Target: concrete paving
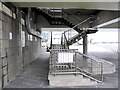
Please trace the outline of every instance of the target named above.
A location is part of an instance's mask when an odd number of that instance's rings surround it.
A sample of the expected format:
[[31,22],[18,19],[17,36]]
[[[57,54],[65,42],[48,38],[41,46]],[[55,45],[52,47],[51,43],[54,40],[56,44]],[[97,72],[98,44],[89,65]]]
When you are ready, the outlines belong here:
[[104,75],[104,83],[103,84],[99,84],[99,85],[95,87],[104,88],[118,88],[118,53],[113,51],[109,52],[103,52],[105,51],[101,52],[90,52],[87,54],[91,55],[96,56],[96,57],[104,59],[113,63],[116,65],[116,72],[111,74],[108,74]]
[[44,87],[43,88],[48,86],[48,67],[49,53],[41,53],[39,57],[34,61],[26,68],[25,68],[23,72],[18,76],[17,77],[14,81],[10,82],[5,88],[40,88]]
[[[48,67],[49,53],[41,53],[39,57],[26,68],[25,69],[16,79],[8,84],[5,88],[51,88],[48,84]],[[117,69],[118,63],[118,53],[114,52],[110,51],[112,52],[98,52],[94,51],[96,52],[90,52],[87,54],[91,55],[113,62],[115,65],[116,63],[116,72],[112,74],[104,75],[104,82],[103,84],[99,84],[95,86],[81,86],[77,87],[78,88],[118,88],[118,67]],[[76,87],[68,87],[71,88],[76,88]]]

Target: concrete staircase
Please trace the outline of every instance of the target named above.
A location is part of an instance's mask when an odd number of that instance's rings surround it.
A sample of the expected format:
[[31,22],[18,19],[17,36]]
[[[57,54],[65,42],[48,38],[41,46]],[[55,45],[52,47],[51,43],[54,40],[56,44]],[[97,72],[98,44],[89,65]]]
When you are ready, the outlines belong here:
[[[50,12],[52,11],[48,9],[40,9],[37,11],[35,12],[39,12],[42,16],[46,18],[46,19],[49,23],[51,25],[64,25],[69,27],[72,28],[74,27],[74,31],[75,30],[79,33],[80,33],[84,30],[81,28],[85,28],[81,26],[75,26],[79,23],[81,22],[73,23],[75,22],[71,20],[73,19],[71,19],[73,15],[68,16],[66,12],[62,12],[64,11],[61,9],[62,13],[61,11],[58,15],[59,15],[61,16],[56,16],[57,14],[54,13],[58,13],[59,12]],[[95,29],[93,30],[87,30],[86,33],[88,34],[95,33],[99,30]],[[75,19],[76,22],[78,19]],[[53,13],[55,14],[53,16]]]
[[92,80],[89,78],[82,76],[84,75],[79,74],[75,75],[76,74],[71,74],[63,75],[65,74],[61,75],[54,75],[56,76],[49,74],[48,78],[50,86],[60,87],[61,86],[70,86],[68,87],[73,86],[86,86],[91,85],[95,85],[98,83],[96,81]]
[[[74,22],[78,21],[78,18],[80,18],[70,13],[69,14],[71,15],[68,15],[68,11],[67,13],[66,10],[58,9],[53,10],[55,9],[39,9],[39,13],[44,17],[45,17],[47,21],[48,21],[50,25],[64,25],[69,27],[73,29],[79,33],[75,35],[76,36],[70,38],[67,43],[69,44],[67,45],[72,45],[72,44],[77,42],[78,41],[82,38],[85,36],[83,35],[95,33],[98,31],[96,28],[92,28],[91,30],[91,28],[87,28],[87,27],[91,27],[92,26],[87,26],[85,25],[89,24],[90,21],[94,22],[95,17],[90,17],[82,21],[82,22],[80,21],[76,23]],[[73,20],[73,17],[77,17],[75,18]],[[69,30],[68,31],[69,33]]]
[[[59,87],[68,86],[87,86],[96,85],[98,83],[102,83],[103,81],[103,75],[106,74],[114,73],[116,70],[116,68],[114,64],[108,61],[101,59],[100,59],[96,57],[86,55],[79,52],[74,49],[60,49],[61,45],[53,45],[53,50],[52,48],[51,53],[49,65],[49,73],[48,78],[50,87],[51,86]],[[63,62],[63,61],[67,61],[68,62]],[[72,53],[74,54],[71,54]]]

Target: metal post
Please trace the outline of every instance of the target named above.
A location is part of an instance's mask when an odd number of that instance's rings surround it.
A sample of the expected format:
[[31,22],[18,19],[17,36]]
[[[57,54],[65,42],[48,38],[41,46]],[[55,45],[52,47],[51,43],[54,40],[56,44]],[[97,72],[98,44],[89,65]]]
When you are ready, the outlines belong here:
[[91,58],[91,75],[93,71],[93,60]]
[[2,63],[1,61],[2,65],[2,89],[4,86],[4,76],[3,65],[3,57],[2,59]]
[[52,63],[52,51],[50,51],[50,61],[49,65],[50,73],[51,75]]
[[75,51],[75,70],[77,76],[77,58],[76,60],[77,53]]
[[103,65],[101,61],[101,80],[103,83]]
[[51,38],[50,49],[52,49],[52,30],[51,33]]
[[83,54],[87,55],[87,33],[83,38]]
[[[87,35],[85,31],[85,36],[83,38],[83,54],[87,55]],[[86,61],[87,59],[87,57],[83,56],[83,60],[85,68],[87,66],[88,66]]]
[[[56,73],[56,62],[58,58],[57,57],[57,53],[59,52],[54,51],[55,58],[54,61],[55,59],[54,64],[55,65],[54,72]],[[55,74],[55,75],[56,75],[57,74]]]
[[63,33],[61,36],[61,45],[63,45]]

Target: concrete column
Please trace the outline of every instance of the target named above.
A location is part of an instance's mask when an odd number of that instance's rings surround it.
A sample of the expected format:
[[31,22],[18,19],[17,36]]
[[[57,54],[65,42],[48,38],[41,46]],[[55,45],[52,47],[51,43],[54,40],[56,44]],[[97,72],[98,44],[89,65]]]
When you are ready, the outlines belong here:
[[86,54],[87,56],[87,33],[83,38],[83,54]]
[[[83,54],[87,55],[87,33],[83,38]],[[83,56],[83,63],[82,63],[84,67],[89,66],[86,64],[88,64],[86,60],[87,58]]]

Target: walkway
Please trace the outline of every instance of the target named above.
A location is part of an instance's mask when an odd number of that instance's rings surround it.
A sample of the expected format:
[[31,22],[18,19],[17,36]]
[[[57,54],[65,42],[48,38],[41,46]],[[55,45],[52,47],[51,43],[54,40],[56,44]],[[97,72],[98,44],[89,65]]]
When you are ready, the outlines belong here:
[[[48,74],[48,67],[49,53],[41,53],[39,57],[26,68],[16,79],[8,84],[5,88],[53,88],[48,85],[48,78],[47,80]],[[117,69],[118,64],[118,57],[117,53],[113,52],[109,52],[109,53],[104,51],[102,52],[98,52],[94,51],[96,52],[89,52],[89,55],[92,55],[97,57],[100,58],[113,62],[115,65],[116,63],[116,70],[117,68],[116,72],[112,74],[104,75],[104,82],[103,84],[99,84],[96,86],[84,86],[86,87],[82,86],[76,88],[116,88],[118,87],[118,67]],[[74,88],[76,87],[68,87],[70,88]]]
[[48,73],[48,65],[49,67],[48,63],[49,57],[49,53],[41,53],[43,54],[39,54],[41,55],[26,68],[28,69],[26,69],[13,81],[8,84],[5,88],[43,88],[48,86],[48,79],[47,81]]

